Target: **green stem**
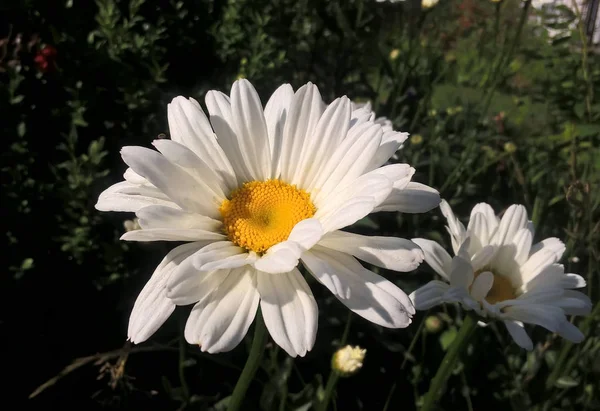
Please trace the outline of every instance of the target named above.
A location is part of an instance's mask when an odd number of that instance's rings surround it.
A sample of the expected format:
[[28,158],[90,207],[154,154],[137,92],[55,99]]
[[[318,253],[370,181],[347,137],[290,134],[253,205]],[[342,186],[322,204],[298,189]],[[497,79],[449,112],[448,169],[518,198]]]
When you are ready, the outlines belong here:
[[[332,369],[330,374],[326,385],[323,399],[320,403],[317,408],[320,411],[326,411],[329,403],[332,397],[339,378],[340,374],[336,369]],[[352,311],[349,311],[345,327],[340,343],[340,348],[344,346],[346,342],[349,333],[352,316]]]
[[[565,366],[565,362],[570,358],[571,351],[574,345],[575,344],[569,341],[565,341],[552,371],[546,381],[546,389],[552,388],[560,376],[567,375],[570,373],[572,366]],[[597,303],[590,315],[582,321],[579,328],[584,335],[587,335],[593,323],[598,315],[600,318],[600,303]]]
[[440,366],[431,382],[429,390],[425,397],[424,404],[420,411],[431,411],[435,409],[445,390],[446,383],[451,374],[455,369],[457,361],[462,353],[466,348],[471,336],[474,334],[477,326],[477,319],[472,315],[467,315],[464,320],[462,325],[455,339],[444,357]]
[[253,378],[261,363],[268,335],[261,312],[259,311],[257,314],[253,339],[251,349],[247,361],[237,382],[228,405],[228,411],[237,411],[241,409],[248,388]]

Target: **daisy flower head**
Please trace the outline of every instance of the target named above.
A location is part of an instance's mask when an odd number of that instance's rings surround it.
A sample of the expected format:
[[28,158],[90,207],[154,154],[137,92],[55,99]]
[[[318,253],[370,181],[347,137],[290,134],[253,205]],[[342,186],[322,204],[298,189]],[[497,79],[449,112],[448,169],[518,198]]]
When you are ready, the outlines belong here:
[[424,258],[419,246],[406,239],[357,235],[341,229],[376,211],[425,212],[439,205],[439,194],[433,188],[411,181],[414,169],[407,164],[384,165],[406,139],[408,134],[383,129],[369,109],[354,109],[346,96],[325,105],[317,87],[309,83],[295,91],[286,83],[275,91],[264,107],[250,81],[240,80],[233,84],[230,96],[214,90],[206,93],[207,116],[196,100],[177,97],[167,106],[171,139],[154,140],[157,151],[141,147],[123,147],[121,154],[128,167],[123,180],[101,193],[96,208],[103,211],[135,211],[141,229],[124,233],[123,241],[187,241],[167,254],[137,298],[130,318],[128,336],[136,344],[148,339],[165,321],[177,305],[195,304],[185,326],[185,340],[210,353],[231,350],[243,339],[260,305],[264,322],[274,341],[292,356],[303,355],[312,348],[316,336],[318,311],[314,296],[298,268],[299,263],[352,311],[377,324],[395,329],[408,326],[415,311],[408,296],[389,281],[362,266],[359,260],[395,271],[413,271]]
[[584,337],[577,327],[569,322],[565,315],[585,315],[591,311],[591,300],[584,294],[573,289],[585,287],[585,280],[578,274],[565,273],[564,266],[558,263],[566,248],[558,238],[549,238],[533,244],[534,228],[523,205],[511,205],[500,219],[496,216],[493,209],[486,203],[477,204],[472,210],[467,228],[457,218],[446,201],[442,200],[440,208],[448,223],[447,227],[455,256],[451,257],[437,242],[420,238],[413,239],[425,252],[425,260],[444,281],[434,280],[413,292],[410,297],[417,309],[424,310],[445,302],[459,302],[468,310],[473,310],[482,317],[502,320],[517,345],[530,350],[534,347],[524,328],[524,323],[539,325],[573,342],[580,342]]

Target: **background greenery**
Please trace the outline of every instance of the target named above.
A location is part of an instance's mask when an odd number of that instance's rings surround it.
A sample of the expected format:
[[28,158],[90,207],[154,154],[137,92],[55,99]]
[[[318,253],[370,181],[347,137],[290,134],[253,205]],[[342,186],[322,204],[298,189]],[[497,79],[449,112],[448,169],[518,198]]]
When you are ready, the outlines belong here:
[[[445,0],[424,11],[419,1],[380,4],[372,0],[95,0],[31,0],[2,3],[0,10],[0,106],[3,249],[0,328],[5,367],[4,396],[35,409],[101,409],[221,410],[247,357],[248,339],[230,354],[206,355],[181,341],[181,329],[190,307],[181,307],[153,338],[140,346],[125,344],[128,315],[139,290],[172,244],[129,244],[117,241],[130,214],[98,213],[93,207],[100,191],[121,179],[124,169],[118,149],[133,144],[146,146],[161,133],[167,134],[166,104],[179,93],[202,100],[207,89],[227,91],[237,77],[249,77],[264,100],[283,81],[297,87],[308,81],[316,82],[327,101],[344,94],[358,101],[371,101],[378,114],[391,118],[398,129],[412,133],[396,160],[417,167],[416,179],[437,188],[463,218],[477,202],[487,201],[499,211],[514,203],[525,203],[536,226],[537,240],[556,235],[566,241],[565,266],[587,278],[587,291],[595,305],[594,315],[577,322],[588,338],[579,345],[570,344],[539,328],[531,329],[536,345],[532,353],[517,348],[502,327],[491,326],[479,332],[464,362],[451,379],[441,407],[448,410],[487,409],[600,410],[600,316],[599,312],[600,202],[600,55],[581,33],[578,14],[565,6],[534,9],[524,1]],[[348,327],[347,342],[367,348],[366,364],[357,375],[340,381],[331,409],[348,410],[416,409],[461,321],[460,309],[450,306],[418,314],[411,328],[388,331],[352,315],[322,287],[311,283],[321,311],[316,347],[306,357],[293,360],[271,344],[247,397],[246,410],[308,410],[321,398],[332,355]],[[449,246],[439,209],[419,216],[383,213],[354,226],[356,232],[431,238]],[[415,274],[381,273],[409,292],[434,277],[424,264]]]

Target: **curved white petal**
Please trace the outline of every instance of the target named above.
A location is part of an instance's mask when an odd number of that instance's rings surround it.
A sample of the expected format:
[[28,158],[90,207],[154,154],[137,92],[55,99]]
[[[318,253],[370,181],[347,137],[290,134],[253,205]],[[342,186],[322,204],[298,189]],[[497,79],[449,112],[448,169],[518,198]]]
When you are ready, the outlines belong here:
[[487,221],[484,215],[480,213],[478,213],[473,216],[470,219],[466,230],[467,234],[471,239],[471,246],[469,252],[470,255],[473,255],[483,247],[488,244],[489,232],[487,226]]
[[541,249],[535,253],[530,255],[529,259],[521,266],[521,278],[523,283],[527,283],[533,280],[537,276],[543,272],[548,266],[550,266],[556,262],[556,254],[552,250],[546,249]]
[[210,271],[222,269],[229,269],[236,268],[251,264],[259,257],[253,252],[249,253],[244,249],[235,245],[229,241],[219,241],[208,245],[194,255],[193,260],[194,266],[201,271]]
[[292,184],[297,184],[310,190],[313,188],[309,184],[325,166],[346,135],[350,126],[351,108],[350,100],[344,96],[333,101],[324,111],[319,120],[313,133],[307,135],[295,173],[292,179]]
[[401,147],[410,134],[403,132],[397,132],[392,130],[386,131],[384,126],[382,128],[383,132],[381,143],[365,169],[369,171],[378,168],[387,162]]
[[174,98],[168,106],[168,119],[171,137],[173,141],[183,144],[195,153],[212,170],[224,181],[228,190],[232,190],[236,188],[237,182],[236,176],[230,161],[219,144],[210,124],[208,119],[197,101],[191,98],[189,100],[181,96]]
[[438,191],[426,185],[415,182],[409,182],[405,188],[400,189],[394,188],[386,199],[375,208],[374,212],[383,211],[395,211],[407,213],[424,213],[431,210],[440,204],[440,197]]
[[453,244],[454,252],[457,253],[457,249],[464,241],[467,236],[465,227],[455,215],[446,200],[441,200],[440,205],[440,209],[443,215],[446,219],[448,224],[447,228],[453,240]]
[[543,249],[551,251],[555,254],[555,262],[557,262],[561,259],[563,254],[566,249],[565,245],[561,240],[557,238],[551,237],[533,245],[531,248],[530,254],[532,255],[538,252]]
[[505,320],[504,323],[509,333],[517,345],[521,347],[530,351],[533,349],[533,344],[531,339],[528,335],[524,328],[524,324],[518,321]]
[[392,187],[390,180],[384,176],[372,173],[368,173],[355,180],[353,184],[339,189],[330,194],[322,203],[322,206],[317,205],[317,211],[313,217],[320,219],[324,232],[330,232],[343,228],[352,224],[369,214],[379,202],[388,195]]
[[454,287],[464,288],[465,289],[471,286],[474,276],[473,268],[470,262],[466,258],[459,256],[455,256],[452,260],[451,264],[450,277],[450,284]]
[[447,283],[437,280],[433,280],[414,291],[410,294],[410,298],[417,310],[425,310],[445,302],[444,294],[451,288]]
[[551,304],[562,308],[566,315],[578,315],[582,316],[590,314],[592,309],[592,303],[590,298],[585,294],[581,292],[570,290],[565,290],[562,294],[560,298],[554,299]]
[[412,241],[418,245],[423,250],[425,262],[437,273],[443,278],[448,281],[451,270],[452,261],[452,257],[448,254],[444,248],[434,241],[420,238],[413,238]]
[[173,163],[181,167],[195,179],[203,191],[207,192],[220,203],[225,199],[225,192],[229,192],[227,182],[211,167],[191,150],[185,146],[172,140],[164,139],[157,139],[152,143],[163,156]]
[[363,174],[369,161],[372,157],[379,146],[382,133],[380,125],[368,124],[369,126],[366,131],[354,139],[350,135],[360,128],[360,126],[352,128],[349,136],[338,144],[333,152],[329,153],[326,163],[322,166],[312,182],[306,185],[307,190],[312,194],[315,193],[313,200],[317,208],[319,203],[339,186],[346,186]]
[[228,96],[221,92],[211,90],[206,95],[205,102],[209,112],[210,122],[216,134],[219,144],[229,161],[234,171],[237,181],[236,187],[241,183],[253,180],[252,173],[249,166],[246,161],[244,153],[242,153],[237,131],[236,123],[232,113],[232,109],[230,100]]
[[315,218],[303,220],[294,226],[287,240],[277,244],[268,249],[267,252],[254,263],[254,267],[258,270],[268,273],[273,274],[289,272],[297,266],[299,258],[303,252],[311,248],[321,239],[323,232],[320,222]]
[[316,245],[313,249],[304,253],[302,257],[302,262],[312,275],[324,285],[343,303],[354,312],[370,321],[388,328],[403,328],[408,326],[415,311],[411,301],[405,293],[393,284],[382,277],[366,269],[351,256]]
[[308,285],[298,270],[294,268],[291,272],[274,275],[260,272],[257,273],[261,309],[265,324],[273,340],[287,352],[291,357],[303,356],[313,347],[318,325],[318,308],[316,302]]
[[183,210],[165,206],[157,205],[152,205],[143,208],[136,212],[136,216],[138,217],[140,226],[144,229],[198,229],[220,233],[222,225],[220,221],[196,214],[187,212]]
[[284,127],[281,151],[281,178],[288,183],[292,182],[298,168],[307,138],[313,133],[322,114],[325,109],[323,101],[318,89],[315,85],[310,82],[299,88],[293,96],[289,111]]
[[225,280],[210,294],[194,306],[187,321],[184,333],[186,340],[191,344],[198,344],[202,351],[213,353],[229,351],[236,347],[247,333],[248,329],[255,317],[259,301],[259,295],[256,285],[256,272],[249,268],[242,268],[231,271]]
[[487,271],[479,274],[474,280],[471,286],[470,293],[474,300],[480,301],[485,298],[492,287],[494,282],[494,276],[492,272]]
[[391,270],[404,272],[416,269],[423,260],[424,256],[423,252],[416,244],[409,240],[391,237],[371,236],[366,236],[340,231],[330,232],[320,240],[318,244],[325,247],[344,253],[352,255],[371,264]]
[[485,217],[487,229],[489,234],[486,240],[486,245],[488,243],[499,224],[499,221],[495,214],[494,210],[489,204],[485,203],[477,203],[473,208],[471,212],[470,219],[473,219],[475,214],[481,214]]
[[565,321],[565,316],[563,310],[558,307],[555,307],[543,304],[528,304],[526,305],[522,305],[506,307],[504,311],[509,318],[527,323],[539,325],[553,332],[557,332],[560,328],[563,321]]
[[414,168],[407,164],[391,164],[375,169],[368,174],[378,174],[386,176],[393,184],[393,190],[399,191],[405,189],[408,185],[410,183],[411,179],[415,172]]
[[277,178],[280,174],[280,158],[282,153],[283,137],[283,132],[286,121],[289,114],[290,107],[294,94],[293,88],[288,84],[282,84],[272,95],[265,106],[264,113],[265,120],[267,127],[269,142],[271,153],[271,174],[270,178]]
[[133,184],[127,181],[123,181],[112,185],[101,193],[95,206],[96,210],[103,211],[137,212],[141,208],[151,205],[162,205],[174,208],[180,208],[156,187],[143,185]]
[[518,231],[513,239],[513,243],[516,249],[516,255],[514,256],[514,260],[518,265],[522,265],[526,262],[529,257],[533,239],[533,232],[528,228],[523,228]]
[[565,319],[560,326],[556,332],[562,337],[572,342],[576,343],[580,343],[585,339],[585,335],[574,325]]
[[195,212],[213,218],[220,218],[218,208],[220,203],[218,198],[212,196],[189,174],[184,170],[171,162],[158,152],[142,147],[129,146],[122,148],[121,153],[124,161],[135,171],[147,179],[172,200],[184,209]]
[[471,264],[474,271],[476,271],[484,267],[489,264],[493,257],[496,251],[496,246],[487,245],[482,248],[471,257]]
[[501,220],[498,228],[494,236],[489,243],[496,245],[510,244],[513,240],[516,234],[520,229],[527,228],[529,223],[527,212],[524,206],[520,205],[511,205],[505,212]]
[[201,243],[191,243],[177,247],[169,252],[159,265],[136,299],[129,321],[128,330],[128,339],[137,344],[145,341],[164,323],[171,314],[175,308],[175,304],[166,297],[166,286],[172,272],[184,261],[191,255],[204,245]]
[[130,231],[123,234],[120,238],[121,240],[130,241],[146,242],[159,241],[195,241],[206,240],[212,242],[226,239],[225,235],[206,230],[193,228],[188,229],[172,228],[154,228],[150,229],[145,229]]
[[241,79],[234,82],[231,91],[231,111],[236,127],[237,136],[241,154],[250,172],[253,179],[261,181],[269,178],[271,174],[271,150],[269,146],[269,141],[267,127],[264,116],[263,108],[259,97],[256,91],[250,82],[245,79]]

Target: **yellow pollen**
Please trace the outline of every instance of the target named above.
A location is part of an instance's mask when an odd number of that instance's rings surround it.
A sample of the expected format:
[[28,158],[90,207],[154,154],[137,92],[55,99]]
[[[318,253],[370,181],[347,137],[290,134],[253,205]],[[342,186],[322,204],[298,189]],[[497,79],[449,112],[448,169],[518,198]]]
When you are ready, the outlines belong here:
[[[510,281],[507,277],[493,273],[492,272],[494,279],[493,284],[485,299],[488,303],[493,304],[503,301],[516,298],[515,290]],[[476,278],[483,272],[488,270],[481,270],[476,272],[474,278]]]
[[230,199],[224,200],[219,209],[223,219],[224,231],[232,242],[241,247],[260,253],[267,251],[270,247],[287,239],[294,226],[299,222],[313,216],[317,210],[311,201],[308,193],[294,186],[278,180],[248,182],[233,192]]

